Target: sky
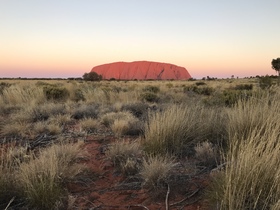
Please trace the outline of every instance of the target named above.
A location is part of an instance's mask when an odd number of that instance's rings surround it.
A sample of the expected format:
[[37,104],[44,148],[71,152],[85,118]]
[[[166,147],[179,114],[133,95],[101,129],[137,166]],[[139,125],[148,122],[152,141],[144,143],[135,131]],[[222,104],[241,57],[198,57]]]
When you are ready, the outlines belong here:
[[280,22],[280,0],[140,0],[18,0],[0,0],[0,77],[20,77],[35,78],[41,77],[58,78],[80,77],[97,65],[121,61],[129,62],[142,60],[169,63],[184,67],[188,70],[192,77],[197,79],[208,76],[222,78],[229,78],[233,75],[239,78],[260,75],[277,75],[271,67],[271,60],[280,56]]

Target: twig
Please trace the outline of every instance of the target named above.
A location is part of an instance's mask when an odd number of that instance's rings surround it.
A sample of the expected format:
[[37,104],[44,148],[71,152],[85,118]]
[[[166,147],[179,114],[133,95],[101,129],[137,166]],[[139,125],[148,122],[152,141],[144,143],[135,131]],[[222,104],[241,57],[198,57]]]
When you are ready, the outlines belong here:
[[180,204],[193,196],[201,190],[199,189],[197,189],[197,190],[192,193],[192,194],[181,200],[170,205],[170,206],[174,206]]
[[230,163],[228,162],[224,162],[226,163],[223,163],[219,165],[215,168],[210,171],[212,172],[213,171],[217,171],[221,169],[228,164]]
[[169,208],[168,198],[169,199],[170,188],[169,184],[167,184],[168,188],[165,201],[166,206],[166,210],[170,209]]
[[6,210],[7,210],[13,201],[14,201],[15,197],[13,197],[9,202],[5,209]]

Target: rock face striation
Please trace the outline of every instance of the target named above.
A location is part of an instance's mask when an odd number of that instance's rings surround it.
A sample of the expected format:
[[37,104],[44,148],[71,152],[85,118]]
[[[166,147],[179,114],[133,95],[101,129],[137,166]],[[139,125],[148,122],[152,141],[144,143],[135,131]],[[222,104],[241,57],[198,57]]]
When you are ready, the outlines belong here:
[[104,79],[130,80],[168,80],[172,79],[177,80],[186,80],[191,78],[189,72],[183,67],[177,66],[172,64],[155,62],[145,61],[136,61],[134,62],[117,62],[106,64],[101,65],[93,67],[91,71],[103,76],[101,77]]

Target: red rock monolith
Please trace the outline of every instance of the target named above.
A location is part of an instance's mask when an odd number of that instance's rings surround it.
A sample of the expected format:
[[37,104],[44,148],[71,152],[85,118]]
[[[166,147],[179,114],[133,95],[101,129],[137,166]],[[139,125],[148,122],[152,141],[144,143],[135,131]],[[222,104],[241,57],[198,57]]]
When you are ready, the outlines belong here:
[[172,80],[170,79],[179,80],[186,80],[191,78],[191,76],[187,70],[183,67],[177,66],[173,64],[155,62],[145,61],[137,61],[133,62],[117,62],[106,64],[101,65],[93,67],[91,71],[102,75],[103,80],[104,79],[130,80]]

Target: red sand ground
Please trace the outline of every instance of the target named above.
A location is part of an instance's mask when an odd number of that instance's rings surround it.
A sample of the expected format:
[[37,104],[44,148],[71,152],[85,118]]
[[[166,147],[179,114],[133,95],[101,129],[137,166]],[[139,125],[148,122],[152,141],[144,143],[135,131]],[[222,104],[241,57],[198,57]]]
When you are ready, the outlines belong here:
[[[92,180],[86,182],[83,179],[81,183],[71,183],[68,187],[70,191],[76,198],[75,204],[73,209],[86,210],[86,209],[111,210],[148,210],[162,210],[166,209],[166,201],[165,201],[167,190],[163,188],[163,192],[149,192],[141,187],[133,178],[125,177],[116,171],[111,163],[105,159],[104,149],[108,143],[115,140],[113,136],[94,136],[87,139],[85,149],[89,152],[90,157],[86,162],[86,164],[93,173]],[[168,197],[168,204],[170,210],[180,209],[185,210],[206,210],[206,206],[201,199],[202,192],[208,181],[207,175],[193,177],[185,183],[185,187],[181,185],[173,187],[170,187],[170,193]],[[178,205],[171,205],[179,201]],[[182,190],[177,189],[189,188]],[[186,201],[181,202],[184,198]]]
[[109,79],[113,78],[119,80],[135,80],[133,79],[142,80],[146,80],[150,79],[155,80],[168,80],[172,79],[177,80],[186,80],[191,78],[191,76],[187,70],[183,67],[177,66],[172,64],[155,62],[145,61],[137,61],[133,62],[118,62],[100,65],[95,67],[93,67],[91,71],[95,72],[101,75],[103,79]]

